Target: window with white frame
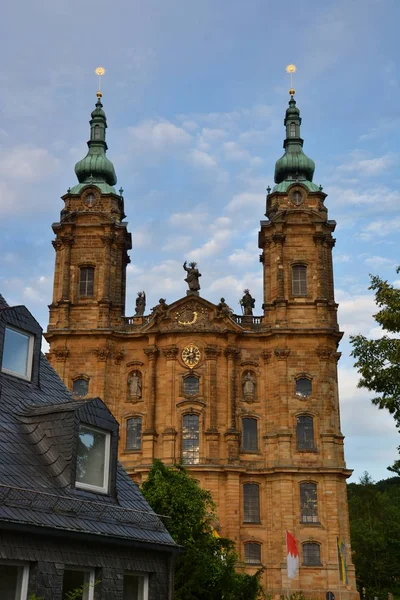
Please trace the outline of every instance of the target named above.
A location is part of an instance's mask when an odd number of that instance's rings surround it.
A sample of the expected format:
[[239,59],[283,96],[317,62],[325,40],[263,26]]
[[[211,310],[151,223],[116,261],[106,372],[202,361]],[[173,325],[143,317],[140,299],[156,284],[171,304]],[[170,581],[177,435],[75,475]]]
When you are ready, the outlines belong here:
[[125,573],[124,575],[123,600],[148,600],[148,575],[144,575],[139,573]]
[[95,578],[94,571],[82,569],[78,567],[65,567],[63,575],[62,600],[67,600],[73,592],[80,588],[83,593],[79,596],[79,600],[93,600],[94,596]]
[[26,600],[28,589],[29,569],[29,565],[24,563],[3,561],[0,564],[0,573],[1,595],[2,600]]
[[10,327],[6,327],[4,339],[2,365],[1,367],[3,372],[28,380],[31,379],[33,351],[34,336]]
[[109,485],[110,451],[110,442],[111,434],[105,431],[81,424],[79,429],[76,470],[76,487],[96,492],[107,493]]

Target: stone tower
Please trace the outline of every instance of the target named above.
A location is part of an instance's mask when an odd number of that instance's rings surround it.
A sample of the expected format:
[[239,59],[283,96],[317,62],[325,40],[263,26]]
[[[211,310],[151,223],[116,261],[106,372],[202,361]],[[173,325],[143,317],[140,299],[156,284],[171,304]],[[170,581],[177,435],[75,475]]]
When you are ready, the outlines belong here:
[[341,338],[337,323],[332,266],[334,221],[328,220],[323,190],[312,182],[315,163],[303,153],[300,133],[301,117],[292,93],[286,113],[285,153],[276,163],[274,190],[268,190],[266,216],[259,233],[264,279],[263,315],[253,316],[251,295],[246,291],[243,300],[245,315],[235,315],[222,300],[218,306],[200,297],[196,265],[185,265],[189,291],[176,301],[163,300],[147,314],[144,295],[138,296],[136,315],[125,316],[125,274],[131,240],[123,221],[123,197],[113,189],[116,179],[112,164],[106,159],[105,118],[100,97],[92,114],[88,155],[75,166],[79,184],[68,191],[59,223],[54,224],[56,256],[54,294],[46,337],[50,344],[50,360],[66,384],[79,398],[101,396],[120,423],[120,460],[136,482],[145,478],[155,456],[168,464],[183,462],[193,476],[211,491],[217,505],[221,534],[235,540],[240,558],[251,573],[264,564],[263,581],[267,594],[286,594],[286,564],[285,529],[299,541],[300,571],[291,584],[291,591],[302,590],[308,595],[323,597],[328,590],[338,593],[337,536],[346,543],[349,583],[341,588],[342,600],[357,598],[350,548],[346,480],[351,472],[345,466],[340,426],[337,376],[338,344]]

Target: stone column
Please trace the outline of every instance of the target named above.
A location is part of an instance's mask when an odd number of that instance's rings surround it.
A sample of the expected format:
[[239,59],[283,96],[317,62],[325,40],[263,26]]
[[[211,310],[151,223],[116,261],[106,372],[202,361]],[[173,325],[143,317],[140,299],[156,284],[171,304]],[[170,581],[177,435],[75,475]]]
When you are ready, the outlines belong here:
[[279,396],[279,417],[277,421],[280,425],[277,434],[277,444],[278,442],[277,454],[279,463],[286,465],[290,463],[291,457],[291,440],[293,436],[291,425],[289,422],[288,379],[287,370],[287,360],[291,350],[287,346],[275,348],[274,352],[277,362],[275,369],[275,374]]
[[70,234],[66,234],[60,238],[62,242],[64,250],[64,260],[62,282],[62,301],[70,301],[70,285],[71,275],[70,271],[71,261],[71,248],[75,241],[74,237]]
[[236,360],[240,355],[240,351],[237,347],[229,346],[225,350],[225,355],[227,358],[227,371],[228,391],[227,432],[226,430],[225,436],[227,447],[227,451],[228,461],[237,461],[239,457],[240,432],[237,430],[236,419],[237,386]]
[[147,389],[149,390],[149,394],[147,402],[146,427],[142,434],[143,442],[143,458],[145,462],[154,458],[154,446],[158,436],[155,427],[156,403],[156,390],[157,386],[156,369],[157,359],[159,352],[158,348],[155,346],[150,346],[144,349],[144,351],[148,358],[148,382]]
[[99,302],[99,328],[110,327],[110,307],[111,303],[110,294],[110,275],[111,253],[111,249],[116,237],[114,233],[109,233],[100,237],[104,247],[103,266],[103,277],[101,295]]
[[167,379],[165,387],[166,390],[170,390],[170,398],[165,397],[165,427],[162,436],[162,455],[165,462],[174,464],[176,461],[176,442],[177,432],[175,426],[175,401],[176,397],[175,390],[175,381],[176,361],[179,350],[177,346],[173,345],[162,349],[162,352],[166,359],[167,365]]
[[276,248],[276,266],[277,270],[276,275],[276,297],[274,301],[276,308],[276,323],[286,324],[287,320],[287,299],[285,298],[284,273],[283,247],[285,240],[285,235],[281,233],[274,233],[272,238]]
[[207,364],[207,388],[205,392],[206,401],[208,405],[208,427],[205,432],[206,446],[206,462],[218,462],[219,454],[219,434],[217,425],[218,421],[218,408],[217,385],[217,359],[220,354],[220,350],[214,346],[209,346],[205,348],[205,353]]

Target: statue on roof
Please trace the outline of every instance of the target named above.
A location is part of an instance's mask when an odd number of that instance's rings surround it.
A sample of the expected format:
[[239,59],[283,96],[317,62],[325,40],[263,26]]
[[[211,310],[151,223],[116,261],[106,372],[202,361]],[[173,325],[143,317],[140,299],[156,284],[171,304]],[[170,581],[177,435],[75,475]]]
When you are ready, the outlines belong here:
[[244,315],[247,316],[253,315],[253,309],[255,305],[255,300],[251,295],[249,291],[249,289],[245,289],[244,294],[240,302],[243,312]]
[[168,306],[165,299],[161,298],[160,297],[159,302],[156,306],[151,309],[151,314],[152,318],[154,318],[157,323],[163,319],[166,315],[167,310]]
[[185,279],[189,287],[188,295],[192,293],[198,295],[200,288],[199,279],[202,275],[197,268],[197,263],[193,262],[189,263],[189,267],[187,267],[187,261],[185,261],[183,265],[184,270],[187,272],[187,276]]
[[137,293],[135,312],[135,316],[143,316],[144,312],[145,312],[146,302],[146,295],[144,291],[141,291]]
[[226,303],[224,298],[222,298],[217,306],[217,316],[220,317],[224,316],[228,316],[230,317],[233,312],[232,310],[227,303]]

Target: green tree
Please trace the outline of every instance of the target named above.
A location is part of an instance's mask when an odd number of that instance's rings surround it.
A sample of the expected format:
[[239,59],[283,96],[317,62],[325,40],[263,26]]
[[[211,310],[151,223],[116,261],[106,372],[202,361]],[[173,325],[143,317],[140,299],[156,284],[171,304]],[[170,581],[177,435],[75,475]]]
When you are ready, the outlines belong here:
[[264,597],[260,583],[261,569],[254,575],[237,572],[237,558],[233,541],[219,537],[212,527],[217,521],[214,504],[210,492],[201,488],[196,480],[192,478],[182,466],[166,467],[160,460],[155,460],[148,476],[142,487],[143,494],[156,513],[166,516],[164,523],[174,540],[184,548],[178,558],[175,573],[175,600],[254,600]]
[[[383,335],[380,339],[372,340],[360,335],[350,337],[353,347],[352,356],[356,358],[355,366],[358,370],[361,376],[358,386],[363,387],[376,394],[372,399],[373,404],[377,405],[380,409],[387,409],[394,417],[397,427],[400,428],[400,339],[395,335],[400,333],[400,290],[377,276],[371,276],[371,284],[369,288],[375,292],[375,301],[380,310],[373,317],[389,335]],[[400,460],[387,469],[400,475]],[[400,266],[396,272],[400,272]]]
[[394,593],[396,599],[400,598],[400,478],[396,477],[375,484],[366,472],[358,484],[352,483],[348,485],[348,493],[351,539],[353,553],[352,557],[355,565],[359,589],[365,588],[367,600],[371,600],[376,596],[382,600],[386,600],[388,592]]

